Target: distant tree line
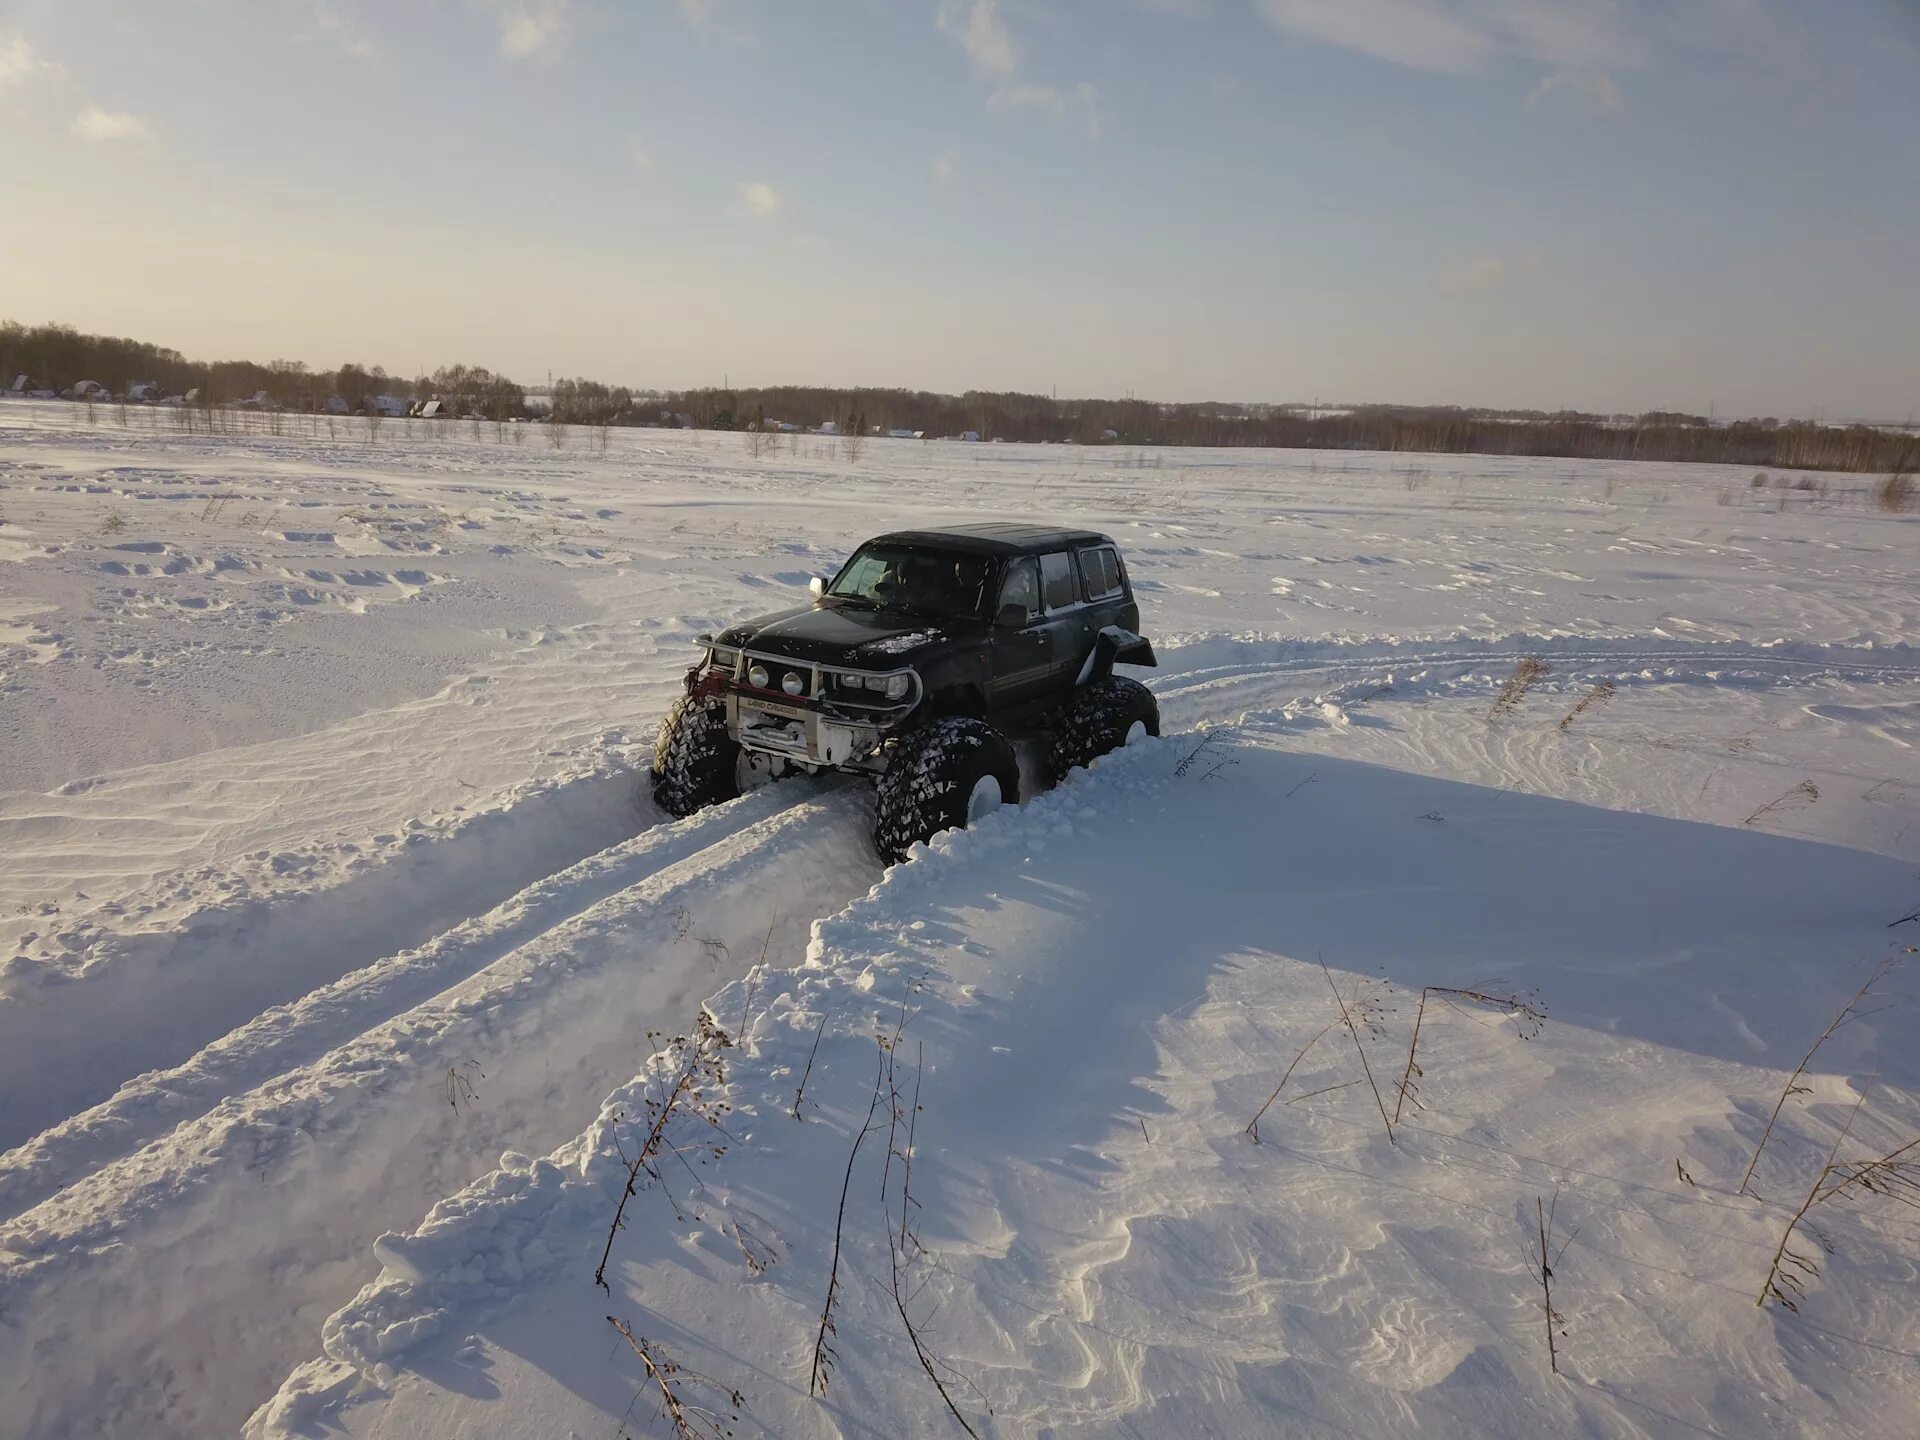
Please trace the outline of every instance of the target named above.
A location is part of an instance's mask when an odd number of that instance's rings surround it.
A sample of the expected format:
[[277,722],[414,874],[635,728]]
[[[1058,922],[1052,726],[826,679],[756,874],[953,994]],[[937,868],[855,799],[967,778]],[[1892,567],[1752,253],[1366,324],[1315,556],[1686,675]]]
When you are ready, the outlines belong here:
[[1263,406],[1224,402],[1162,404],[1141,400],[1059,400],[1044,395],[971,391],[957,397],[909,390],[779,387],[735,390],[704,389],[669,393],[661,404],[702,428],[728,429],[832,420],[842,429],[909,431],[936,438],[972,433],[984,440],[1158,446],[1301,448],[1631,460],[1690,461],[1776,467],[1886,472],[1920,467],[1920,436],[1862,425],[1840,427],[1771,417],[1716,425],[1704,416],[1664,411],[1623,418],[1589,413],[1363,405],[1330,413],[1309,407]]
[[312,370],[302,362],[277,360],[264,364],[250,361],[194,362],[172,349],[130,339],[84,334],[66,325],[29,326],[0,321],[0,386],[25,373],[34,387],[63,391],[82,380],[92,380],[118,395],[139,381],[156,382],[165,393],[183,395],[197,391],[200,404],[221,405],[265,393],[270,403],[288,410],[319,410],[336,394],[356,410],[370,408],[376,395],[408,402],[440,397],[456,413],[506,419],[526,414],[525,388],[482,367],[456,364],[410,379],[388,373],[381,366],[343,365],[336,371]]
[[202,403],[219,405],[265,392],[271,403],[289,409],[321,409],[334,394],[359,411],[381,394],[405,401],[440,398],[452,413],[496,420],[545,415],[556,422],[585,425],[684,425],[713,430],[815,429],[829,422],[842,433],[907,432],[933,438],[969,435],[984,440],[1147,446],[1258,447],[1732,463],[1768,467],[1893,472],[1920,467],[1920,437],[1892,430],[1768,418],[1715,425],[1703,416],[1662,410],[1626,417],[1577,412],[1371,405],[1325,409],[1218,402],[1162,404],[1136,399],[1068,399],[1015,392],[969,391],[959,396],[904,389],[795,386],[646,392],[575,377],[555,382],[544,406],[529,404],[525,388],[482,367],[458,364],[408,379],[356,364],[315,372],[297,361],[193,363],[174,350],[128,339],[86,335],[62,324],[33,327],[0,322],[0,385],[25,372],[36,386],[59,390],[87,378],[119,394],[135,381],[152,380],[174,394],[198,389]]

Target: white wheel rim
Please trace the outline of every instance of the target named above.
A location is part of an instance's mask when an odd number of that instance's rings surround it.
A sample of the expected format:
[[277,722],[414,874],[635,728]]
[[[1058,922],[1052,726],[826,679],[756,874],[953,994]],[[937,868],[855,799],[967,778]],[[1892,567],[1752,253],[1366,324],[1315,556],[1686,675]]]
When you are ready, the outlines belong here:
[[1131,724],[1126,732],[1123,742],[1123,746],[1130,746],[1145,738],[1148,732],[1144,721],[1136,720]]
[[969,796],[966,811],[966,823],[971,825],[1000,807],[1004,802],[1002,788],[997,778],[991,775],[981,777],[975,784]]

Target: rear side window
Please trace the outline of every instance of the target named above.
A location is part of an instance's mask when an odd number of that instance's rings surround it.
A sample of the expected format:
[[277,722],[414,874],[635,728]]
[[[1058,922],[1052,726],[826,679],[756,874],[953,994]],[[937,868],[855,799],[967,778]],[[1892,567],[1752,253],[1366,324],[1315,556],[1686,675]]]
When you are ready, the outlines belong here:
[[1071,556],[1064,552],[1044,553],[1040,558],[1040,565],[1043,595],[1046,607],[1050,611],[1072,606],[1078,599]]
[[1008,567],[999,598],[998,610],[1016,604],[1029,617],[1040,609],[1039,583],[1035,561],[1031,558],[1020,558]]
[[1084,590],[1089,599],[1098,600],[1113,597],[1122,589],[1117,557],[1111,549],[1102,548],[1078,551]]

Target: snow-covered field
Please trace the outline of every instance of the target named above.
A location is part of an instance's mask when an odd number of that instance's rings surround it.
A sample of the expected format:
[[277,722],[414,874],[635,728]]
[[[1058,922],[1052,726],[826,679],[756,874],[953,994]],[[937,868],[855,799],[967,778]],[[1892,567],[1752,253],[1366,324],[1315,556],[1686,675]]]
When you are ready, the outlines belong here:
[[[1914,975],[1903,960],[1815,1057],[1742,1194],[1741,1177],[1793,1066],[1873,968],[1919,940],[1920,827],[1920,517],[1874,510],[1866,476],[1770,478],[1720,468],[1447,457],[870,443],[856,461],[816,437],[756,458],[728,435],[418,425],[254,419],[255,434],[185,435],[162,413],[0,403],[0,1433],[36,1436],[668,1434],[642,1362],[607,1316],[686,1369],[673,1383],[753,1436],[1054,1435],[1906,1435],[1920,1428],[1920,1220],[1900,1195],[1851,1189],[1808,1216],[1798,1312],[1755,1303],[1787,1222],[1826,1161],[1876,1157],[1920,1135]],[[635,777],[700,631],[790,602],[869,532],[979,516],[1070,520],[1121,540],[1155,647],[1165,732],[887,871],[867,847],[868,792],[854,781],[793,781],[675,824],[641,798]],[[703,1004],[726,1033],[723,1129],[682,1117],[593,1282],[627,1170]],[[1397,1094],[1423,986],[1537,995],[1545,1020],[1429,999],[1409,1099]],[[1549,1370],[1535,1200],[1551,1206],[1557,1376]],[[826,1393],[807,1393],[835,1251],[840,1279]],[[907,1314],[960,1419],[926,1373],[891,1291],[896,1272]],[[1508,704],[1495,701],[1528,658],[1549,667]]]

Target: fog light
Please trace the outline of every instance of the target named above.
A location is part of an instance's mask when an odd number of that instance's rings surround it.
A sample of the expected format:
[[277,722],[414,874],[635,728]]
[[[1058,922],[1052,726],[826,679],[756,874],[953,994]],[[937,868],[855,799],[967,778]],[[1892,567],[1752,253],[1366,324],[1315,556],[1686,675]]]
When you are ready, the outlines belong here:
[[788,695],[799,696],[804,688],[804,682],[801,676],[796,672],[789,671],[782,678],[781,687]]
[[748,671],[747,676],[749,683],[756,688],[766,688],[769,682],[768,672],[764,666],[755,662]]

